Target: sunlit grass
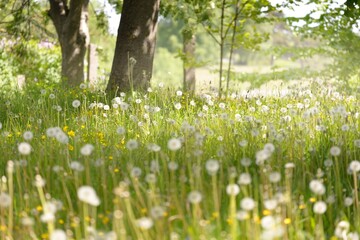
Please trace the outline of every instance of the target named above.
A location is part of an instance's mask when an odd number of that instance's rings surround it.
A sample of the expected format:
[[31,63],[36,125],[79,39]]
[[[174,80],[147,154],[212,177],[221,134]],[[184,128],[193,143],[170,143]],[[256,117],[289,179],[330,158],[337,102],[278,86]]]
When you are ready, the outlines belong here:
[[181,92],[156,87],[146,93],[121,94],[117,97],[91,93],[82,85],[80,89],[66,90],[38,89],[4,103],[6,117],[0,126],[0,157],[2,170],[0,204],[0,239],[129,239],[224,239],[327,239],[333,237],[345,239],[358,239],[359,224],[358,173],[360,169],[359,96],[342,93],[329,88],[324,82],[314,81],[308,89],[293,88],[288,90],[286,96],[277,95],[265,97],[233,94],[227,99],[218,99],[210,94],[191,97]]

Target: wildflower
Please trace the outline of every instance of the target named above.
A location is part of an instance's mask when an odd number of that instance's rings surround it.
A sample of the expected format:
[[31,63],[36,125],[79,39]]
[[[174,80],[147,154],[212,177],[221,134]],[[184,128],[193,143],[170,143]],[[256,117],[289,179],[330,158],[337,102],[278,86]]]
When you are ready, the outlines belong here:
[[279,182],[281,179],[281,174],[278,172],[273,172],[269,174],[269,178],[270,182],[275,183]]
[[40,216],[40,217],[41,222],[47,223],[52,222],[54,222],[55,218],[55,217],[54,213],[50,212],[46,212]]
[[139,145],[137,141],[134,139],[130,139],[127,143],[126,145],[127,149],[131,151],[132,150],[133,150],[137,149]]
[[229,184],[226,188],[226,193],[231,196],[235,196],[239,194],[240,190],[239,186],[236,184]]
[[35,222],[33,218],[29,217],[24,217],[22,218],[21,219],[21,223],[24,227],[28,227],[33,226]]
[[261,219],[261,226],[265,229],[273,229],[275,227],[276,223],[276,221],[274,217],[270,215],[268,216],[266,216]]
[[350,228],[350,226],[349,222],[345,221],[340,221],[337,225],[335,231],[335,236],[341,239],[347,239],[347,237],[346,236]]
[[[355,141],[354,139],[354,145],[359,148],[360,148],[360,139],[356,139]],[[1,130],[1,125],[0,128]]]
[[143,230],[147,230],[150,229],[153,225],[153,220],[151,218],[145,217],[141,217],[143,218],[137,219],[137,226]]
[[6,193],[5,192],[1,192],[0,195],[0,208],[6,208],[10,206],[12,202],[12,200],[10,196]]
[[341,149],[339,147],[335,146],[334,146],[330,148],[330,153],[332,156],[336,156],[335,157],[340,155],[341,151]]
[[256,154],[256,164],[258,165],[262,165],[266,159],[267,160],[271,155],[271,153],[267,150],[264,149],[259,151]]
[[25,155],[29,155],[31,152],[31,146],[30,144],[26,142],[23,142],[18,145],[18,150],[20,154]]
[[168,145],[167,145],[169,150],[174,151],[176,151],[180,149],[181,147],[181,142],[180,140],[176,138],[173,138],[168,141]]
[[57,229],[53,231],[50,236],[50,240],[67,240],[67,238],[66,234],[63,230]]
[[279,202],[275,199],[267,199],[269,200],[265,200],[264,203],[265,208],[269,210],[273,210],[277,207],[278,203]]
[[360,171],[360,162],[358,160],[354,160],[352,161],[351,161],[349,165],[349,169],[351,172],[356,173]]
[[126,131],[124,127],[120,126],[119,126],[116,131],[117,133],[117,134],[121,135],[125,134]]
[[105,105],[104,104],[103,109],[106,111],[110,110],[110,106],[109,105]]
[[249,167],[251,164],[251,159],[249,158],[242,158],[241,161],[241,165],[245,167]]
[[213,159],[211,159],[206,162],[206,168],[207,172],[211,175],[215,175],[219,169],[220,166],[218,161]]
[[240,221],[248,219],[250,217],[247,211],[241,210],[236,213],[236,218]]
[[70,164],[70,168],[75,171],[80,172],[84,170],[84,167],[80,162],[76,161],[72,161]]
[[273,153],[275,149],[275,146],[271,143],[267,143],[266,145],[265,143],[264,149],[271,153]]
[[242,199],[240,203],[240,205],[243,210],[250,211],[254,209],[255,207],[255,202],[252,198],[248,197],[246,197]]
[[145,181],[149,183],[153,183],[152,184],[156,183],[157,179],[155,174],[151,173],[149,175],[148,173],[145,177]]
[[346,197],[344,200],[344,204],[347,208],[348,207],[352,205],[354,200],[353,199],[352,197]]
[[162,148],[158,145],[154,143],[151,143],[147,145],[148,149],[149,150],[155,152],[159,152],[161,149]]
[[182,96],[183,95],[182,91],[178,90],[177,92],[176,90],[176,95],[178,96]]
[[187,198],[189,202],[193,204],[197,204],[201,202],[202,200],[202,196],[200,192],[195,190],[196,191],[192,191],[188,194],[188,198]]
[[74,100],[72,103],[72,105],[74,108],[78,108],[81,104],[82,103],[78,100]]
[[326,203],[322,201],[319,201],[315,203],[313,207],[313,209],[314,213],[318,214],[322,214],[326,212],[327,208],[327,207]]
[[168,166],[169,170],[174,171],[178,169],[178,164],[175,162],[172,161],[168,163]]
[[252,179],[250,174],[248,173],[244,173],[240,174],[238,181],[238,184],[241,185],[247,185],[251,183]]
[[158,219],[163,217],[165,213],[165,209],[163,207],[159,206],[154,206],[150,211],[151,216],[155,219]]
[[140,168],[136,167],[135,167],[131,170],[131,174],[130,174],[133,178],[137,178],[141,176],[142,172],[142,170]]
[[312,180],[309,185],[310,189],[313,193],[318,195],[322,195],[324,194],[326,190],[325,187],[321,181],[317,180]]
[[33,139],[33,133],[31,131],[28,131],[24,132],[23,136],[24,140],[29,141]]
[[34,185],[39,188],[41,188],[45,186],[45,181],[40,175],[36,175],[35,178]]
[[174,105],[175,109],[180,110],[181,108],[181,104],[179,103],[175,103]]
[[91,144],[86,144],[80,149],[80,153],[84,156],[90,156],[93,150],[94,150],[94,146]]
[[96,194],[95,190],[90,186],[80,186],[77,191],[77,195],[80,200],[93,206],[99,206],[100,204],[100,200]]

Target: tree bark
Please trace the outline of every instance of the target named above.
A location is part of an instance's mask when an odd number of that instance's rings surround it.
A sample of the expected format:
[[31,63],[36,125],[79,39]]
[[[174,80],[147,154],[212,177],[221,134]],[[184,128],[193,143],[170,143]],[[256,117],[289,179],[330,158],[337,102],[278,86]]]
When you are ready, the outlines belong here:
[[184,56],[183,65],[183,83],[184,91],[191,93],[194,93],[195,91],[196,78],[195,71],[194,62],[195,64],[195,56],[196,40],[195,35],[192,34],[192,32],[188,33],[189,32],[184,32],[183,35],[183,52]]
[[89,44],[90,40],[88,25],[88,8],[89,0],[70,0],[70,7],[67,0],[49,0],[50,5],[50,9],[48,13],[54,24],[58,37],[61,48],[62,58],[62,76],[64,81],[70,86],[77,86],[84,81],[84,60],[87,48]]
[[106,90],[109,91],[120,89],[121,91],[138,90],[145,90],[149,85],[152,74],[153,61],[155,49],[156,39],[157,22],[160,4],[160,0],[124,0],[118,34],[113,62],[109,82]]

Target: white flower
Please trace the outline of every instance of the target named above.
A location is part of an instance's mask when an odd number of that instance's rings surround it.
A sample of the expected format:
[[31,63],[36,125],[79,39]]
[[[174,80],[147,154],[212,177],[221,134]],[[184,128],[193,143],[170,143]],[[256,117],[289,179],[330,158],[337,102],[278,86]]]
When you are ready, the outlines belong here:
[[50,212],[43,212],[45,213],[41,215],[40,218],[41,222],[47,223],[52,222],[54,222],[55,218],[55,217],[54,213]]
[[80,200],[93,206],[99,206],[100,204],[100,200],[96,194],[95,190],[90,186],[80,186],[77,191],[77,195]]
[[117,133],[117,134],[121,135],[125,134],[126,131],[124,127],[120,126],[119,126],[116,131]]
[[248,219],[250,217],[248,212],[243,210],[241,210],[236,213],[236,218],[240,221]]
[[28,131],[24,132],[23,136],[24,140],[29,141],[33,139],[33,133],[31,131]]
[[266,216],[261,219],[261,226],[265,229],[273,229],[275,227],[276,223],[276,221],[273,216],[269,215],[270,216]]
[[130,139],[127,143],[126,145],[127,149],[131,150],[129,151],[137,149],[139,145],[137,141],[135,139]]
[[150,211],[151,216],[155,219],[158,219],[164,217],[165,211],[165,209],[163,207],[159,206],[154,206]]
[[142,170],[138,167],[134,167],[131,171],[130,175],[134,178],[137,178],[141,176],[142,172]]
[[200,192],[195,190],[196,191],[192,191],[188,194],[188,198],[187,198],[189,202],[193,204],[197,204],[201,202],[202,200],[202,196]]
[[314,213],[318,214],[322,214],[326,212],[327,208],[327,207],[326,203],[322,201],[319,201],[315,203],[313,207],[313,209]]
[[176,151],[180,149],[181,147],[181,142],[180,140],[176,138],[173,138],[168,141],[168,145],[167,145],[169,150],[174,151]]
[[317,180],[312,180],[309,185],[310,189],[313,193],[318,195],[322,195],[324,194],[326,190],[325,187],[321,181]]
[[206,162],[206,166],[205,166],[207,171],[210,175],[214,175],[216,174],[220,167],[220,166],[218,161],[214,159],[211,159]]
[[246,197],[242,199],[240,203],[240,205],[243,210],[250,211],[254,209],[255,207],[255,202],[252,198],[248,197]]
[[151,218],[145,217],[141,217],[143,218],[137,219],[137,225],[140,229],[145,230],[146,230],[150,229],[153,225],[153,220]]
[[41,188],[45,186],[45,181],[40,175],[36,175],[35,178],[34,185],[39,188]]
[[350,228],[350,226],[349,222],[345,221],[340,221],[337,225],[335,231],[335,236],[341,239],[347,239],[347,237],[346,236]]
[[341,152],[341,150],[338,146],[334,146],[330,148],[330,154],[333,156],[339,156]]
[[90,156],[94,149],[94,146],[91,144],[86,144],[80,149],[80,153],[84,156]]
[[178,164],[176,162],[172,161],[168,163],[168,166],[169,170],[174,171],[178,169]]
[[267,151],[269,150],[264,149],[262,150],[261,150],[257,152],[256,153],[256,164],[258,165],[262,165],[266,159],[267,160],[271,155],[271,152]]
[[281,179],[281,174],[278,172],[273,172],[269,174],[269,181],[273,183],[276,183],[280,181]]
[[178,96],[182,96],[183,95],[182,91],[178,90],[177,92],[176,90],[176,95]]
[[175,103],[174,105],[175,109],[180,110],[181,108],[181,104],[179,103]]
[[30,144],[26,142],[23,142],[18,145],[18,150],[20,154],[25,155],[29,155],[31,152],[31,146]]
[[354,161],[350,162],[349,166],[349,170],[352,172],[355,172],[356,173],[360,171],[360,162],[357,160],[352,160]]
[[248,173],[241,173],[238,180],[238,184],[243,185],[247,185],[251,183],[252,179],[250,174]]
[[269,210],[273,210],[277,207],[278,203],[279,202],[275,199],[267,199],[269,200],[265,200],[264,203],[265,208]]
[[12,202],[12,200],[10,196],[6,193],[5,192],[1,192],[0,195],[0,208],[6,208],[10,206]]
[[226,193],[231,196],[235,196],[239,194],[240,190],[239,186],[236,184],[229,184],[226,188]]
[[347,208],[348,207],[352,205],[354,200],[353,199],[352,197],[346,197],[344,200],[344,204]]
[[63,230],[57,229],[53,231],[50,236],[50,240],[67,240],[67,238],[66,234]]
[[356,232],[350,232],[347,236],[348,240],[359,240],[359,234]]
[[267,143],[266,145],[265,143],[264,149],[270,152],[271,153],[273,153],[275,149],[275,146],[271,143]]
[[81,104],[82,103],[78,100],[74,100],[72,103],[72,105],[74,108],[78,108]]
[[35,222],[33,218],[28,217],[24,217],[22,218],[21,219],[21,224],[26,227],[28,227],[33,226]]

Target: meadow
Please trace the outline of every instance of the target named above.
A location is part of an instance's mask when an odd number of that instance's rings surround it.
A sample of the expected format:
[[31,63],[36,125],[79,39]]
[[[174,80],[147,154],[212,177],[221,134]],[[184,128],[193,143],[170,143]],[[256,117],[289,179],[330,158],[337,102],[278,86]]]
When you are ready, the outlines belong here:
[[11,98],[2,100],[0,111],[0,164],[1,168],[0,197],[0,239],[49,239],[53,240],[76,239],[173,239],[205,240],[219,239],[359,239],[360,223],[359,197],[360,147],[360,91],[347,92],[322,79],[313,79],[308,86],[293,85],[267,96],[250,92],[234,93],[223,99],[210,92],[192,96],[175,89],[169,89],[160,84],[144,93],[119,93],[115,96],[91,92],[84,84],[75,89],[33,87],[17,93]]

